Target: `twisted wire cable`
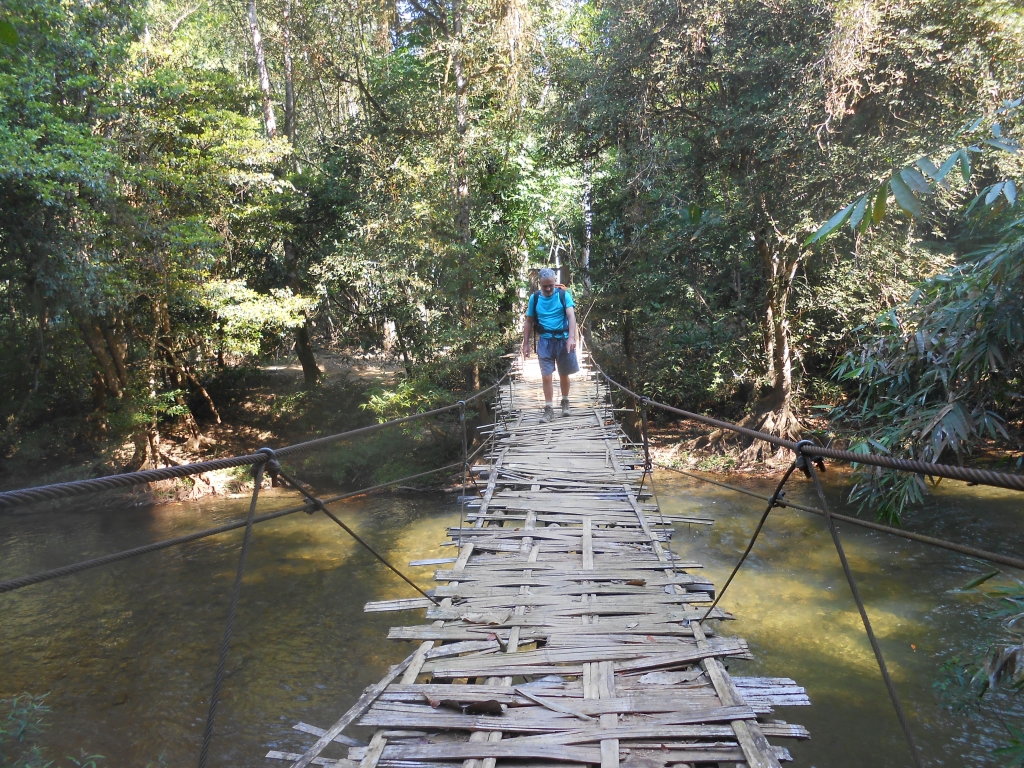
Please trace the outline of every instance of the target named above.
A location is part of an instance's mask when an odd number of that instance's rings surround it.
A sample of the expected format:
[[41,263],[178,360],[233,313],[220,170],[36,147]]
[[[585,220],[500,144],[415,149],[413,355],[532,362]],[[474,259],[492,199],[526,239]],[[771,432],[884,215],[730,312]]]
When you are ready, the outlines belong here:
[[[1002,472],[884,456],[877,454],[840,450],[811,444],[801,449],[805,455],[828,458],[855,464],[862,464],[910,472],[921,475],[959,480],[973,484],[1024,491],[1024,476]],[[763,441],[770,444],[796,451],[796,442],[738,425],[680,409],[646,398],[649,404],[661,410],[681,416],[687,419]],[[591,357],[592,363],[611,385],[638,401],[645,400],[643,396],[610,378]]]

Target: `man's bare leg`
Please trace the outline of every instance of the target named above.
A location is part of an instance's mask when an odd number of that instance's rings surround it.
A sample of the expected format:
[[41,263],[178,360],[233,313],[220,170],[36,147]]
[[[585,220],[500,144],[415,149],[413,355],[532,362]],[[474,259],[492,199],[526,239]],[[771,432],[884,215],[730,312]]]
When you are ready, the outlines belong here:
[[563,417],[571,415],[569,403],[570,378],[566,375],[560,375],[560,386],[562,398],[561,401],[561,411]]
[[545,399],[545,405],[544,412],[540,419],[540,423],[547,423],[553,420],[554,416],[553,403],[553,375],[542,375],[542,382]]

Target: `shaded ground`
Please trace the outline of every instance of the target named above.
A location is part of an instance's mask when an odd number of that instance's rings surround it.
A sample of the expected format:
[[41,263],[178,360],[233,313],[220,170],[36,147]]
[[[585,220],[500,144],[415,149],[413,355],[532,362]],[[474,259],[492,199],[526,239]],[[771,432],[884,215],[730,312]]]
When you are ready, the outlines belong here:
[[[250,452],[264,445],[284,445],[317,434],[339,431],[374,422],[373,415],[362,408],[373,389],[392,383],[399,368],[393,361],[356,351],[349,353],[323,352],[317,353],[323,375],[321,386],[312,391],[303,391],[301,367],[297,360],[273,361],[260,367],[228,367],[206,385],[221,417],[220,423],[202,406],[193,408],[204,439],[201,447],[189,442],[191,435],[183,421],[167,421],[159,425],[157,447],[160,467]],[[135,449],[131,440],[85,434],[88,428],[81,419],[57,418],[22,435],[18,449],[0,467],[0,487],[11,488],[106,475],[124,471]],[[234,477],[228,474],[204,488],[202,482],[185,491],[194,498],[207,492],[230,492]]]

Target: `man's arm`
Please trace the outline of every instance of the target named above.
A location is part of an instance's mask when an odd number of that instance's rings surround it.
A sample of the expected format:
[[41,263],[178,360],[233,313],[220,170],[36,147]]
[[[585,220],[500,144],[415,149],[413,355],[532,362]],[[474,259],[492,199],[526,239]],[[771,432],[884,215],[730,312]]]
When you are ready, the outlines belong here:
[[566,345],[567,352],[573,352],[576,346],[577,332],[577,324],[575,310],[573,307],[567,307],[565,311],[568,321],[568,337]]
[[529,342],[532,325],[532,317],[526,316],[524,321],[523,332],[522,354],[525,359],[530,357],[530,347]]

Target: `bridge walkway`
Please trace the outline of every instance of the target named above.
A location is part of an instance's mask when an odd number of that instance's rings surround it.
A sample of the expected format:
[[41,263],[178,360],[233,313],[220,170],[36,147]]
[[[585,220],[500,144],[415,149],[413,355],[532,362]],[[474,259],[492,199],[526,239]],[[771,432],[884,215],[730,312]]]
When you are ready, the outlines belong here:
[[[586,365],[574,378],[570,416],[539,424],[544,402],[536,357],[515,362],[515,385],[498,391],[495,441],[486,465],[476,467],[483,494],[469,504],[463,526],[447,531],[454,556],[418,565],[438,565],[434,602],[421,598],[367,604],[367,611],[425,609],[428,623],[392,627],[389,639],[418,643],[413,653],[365,693],[331,729],[296,726],[321,738],[305,755],[272,752],[266,757],[345,768],[494,768],[497,763],[532,768],[567,765],[648,768],[720,765],[768,768],[791,758],[787,750],[767,740],[808,738],[804,727],[771,719],[773,705],[810,704],[803,689],[787,678],[732,678],[724,665],[729,658],[750,658],[745,640],[716,634],[713,622],[697,623],[714,596],[714,586],[700,574],[701,563],[681,561],[670,549],[673,523],[711,524],[711,519],[662,514],[641,487],[644,458],[613,417],[606,388]],[[377,729],[367,745],[341,733],[350,723]],[[321,752],[340,753],[347,746],[347,757],[324,757]],[[732,618],[717,608],[710,618]]]

